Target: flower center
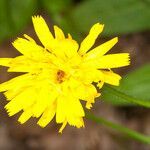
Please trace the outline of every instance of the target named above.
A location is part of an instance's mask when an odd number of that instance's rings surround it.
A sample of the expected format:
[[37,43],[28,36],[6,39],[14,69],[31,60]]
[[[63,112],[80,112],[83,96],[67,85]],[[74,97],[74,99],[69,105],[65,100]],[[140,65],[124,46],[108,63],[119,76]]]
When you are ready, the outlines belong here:
[[58,70],[57,75],[57,79],[58,83],[62,83],[64,80],[65,72],[61,70]]

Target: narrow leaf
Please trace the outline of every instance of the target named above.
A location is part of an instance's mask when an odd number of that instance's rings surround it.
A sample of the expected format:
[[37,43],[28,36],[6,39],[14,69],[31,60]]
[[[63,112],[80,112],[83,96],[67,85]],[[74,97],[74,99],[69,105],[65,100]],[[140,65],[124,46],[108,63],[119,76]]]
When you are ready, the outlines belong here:
[[146,107],[150,108],[150,93],[149,95],[150,87],[150,64],[147,64],[131,72],[122,78],[122,79],[119,86],[118,87],[112,86],[107,85],[103,87],[101,92],[102,94],[101,99],[107,102],[109,102],[115,105],[130,105],[137,104]]
[[149,108],[150,108],[150,101],[143,101],[145,100],[135,98],[124,93],[119,91],[112,87],[108,85],[105,85],[104,89],[102,89],[106,91],[105,92],[110,94],[110,93],[116,96],[118,96],[118,98],[121,98],[130,103],[131,103],[143,106]]

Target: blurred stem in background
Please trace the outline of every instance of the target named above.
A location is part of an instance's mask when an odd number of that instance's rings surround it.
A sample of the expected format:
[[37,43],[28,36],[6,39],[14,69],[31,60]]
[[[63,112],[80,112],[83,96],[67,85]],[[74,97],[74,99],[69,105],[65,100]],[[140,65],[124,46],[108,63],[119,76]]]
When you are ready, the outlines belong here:
[[123,126],[112,122],[105,119],[101,117],[97,117],[94,115],[90,113],[86,113],[86,118],[90,120],[95,121],[97,123],[113,129],[120,132],[121,133],[127,136],[128,137],[132,138],[136,140],[146,144],[150,144],[150,136],[147,136],[139,133],[135,131]]

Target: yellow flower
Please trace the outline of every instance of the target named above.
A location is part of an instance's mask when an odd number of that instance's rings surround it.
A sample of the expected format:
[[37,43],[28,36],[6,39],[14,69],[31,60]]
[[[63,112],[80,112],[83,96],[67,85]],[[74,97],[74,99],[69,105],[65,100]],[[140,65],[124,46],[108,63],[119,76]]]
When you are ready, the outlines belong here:
[[0,65],[9,67],[8,72],[23,72],[24,74],[14,78],[4,83],[0,84],[0,91],[4,93],[9,102],[5,107],[10,117],[23,110],[23,112],[19,119],[18,119],[20,123],[25,123],[29,118],[34,117],[39,118],[38,124],[42,127],[45,127],[56,115],[56,123],[61,123],[62,125],[59,131],[61,133],[67,123],[72,126],[76,126],[77,128],[84,127],[84,123],[83,118],[85,115],[83,108],[80,102],[81,100],[86,102],[86,108],[90,109],[95,98],[100,95],[95,87],[92,83],[97,83],[97,85],[100,89],[104,83],[115,85],[119,85],[120,76],[112,71],[111,68],[116,68],[129,65],[129,53],[111,54],[105,55],[118,41],[117,37],[95,48],[92,47],[99,34],[102,32],[104,25],[98,24],[93,25],[89,33],[79,46],[77,42],[73,40],[70,34],[66,37],[60,27],[54,26],[54,37],[51,33],[44,19],[40,16],[36,16],[32,18],[35,31],[43,46],[38,45],[32,38],[25,34],[23,38],[19,38],[13,42],[13,46],[23,55],[13,58],[0,58]]

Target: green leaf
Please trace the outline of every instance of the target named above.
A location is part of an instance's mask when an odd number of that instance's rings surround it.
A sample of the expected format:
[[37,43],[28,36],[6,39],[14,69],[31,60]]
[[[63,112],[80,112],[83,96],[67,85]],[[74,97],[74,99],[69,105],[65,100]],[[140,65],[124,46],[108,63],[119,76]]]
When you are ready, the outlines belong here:
[[[105,29],[103,33],[104,36],[116,35],[121,34],[125,34],[142,31],[149,29],[150,29],[150,20],[149,22],[150,14],[150,8],[149,10],[150,2],[147,0],[115,0],[117,1],[109,0],[104,0],[106,1],[98,0],[86,0],[86,1],[79,2],[77,6],[71,10],[73,11],[68,10],[68,12],[64,17],[63,15],[63,20],[68,20],[65,22],[68,22],[68,27],[72,25],[71,32],[75,30],[82,33],[87,33],[91,27],[94,23],[99,22],[105,24]],[[67,25],[67,23],[63,25]]]
[[86,113],[86,118],[91,120],[95,121],[95,122],[100,124],[111,128],[125,135],[126,135],[126,136],[141,142],[146,144],[150,144],[150,136],[147,136],[142,134],[130,129],[119,124],[114,123],[107,120],[101,117],[97,117],[94,115],[90,113]]
[[150,64],[148,64],[134,71],[123,77],[123,78],[121,81],[119,86],[118,87],[112,86],[107,85],[102,88],[102,94],[101,98],[107,102],[109,102],[115,105],[124,105],[137,104],[146,107],[150,108],[150,96],[149,91],[150,93]]
[[36,11],[37,5],[35,0],[28,0],[24,1],[16,0],[0,0],[0,41],[1,41],[12,36],[17,33],[20,32],[31,19],[31,17],[34,13]]

